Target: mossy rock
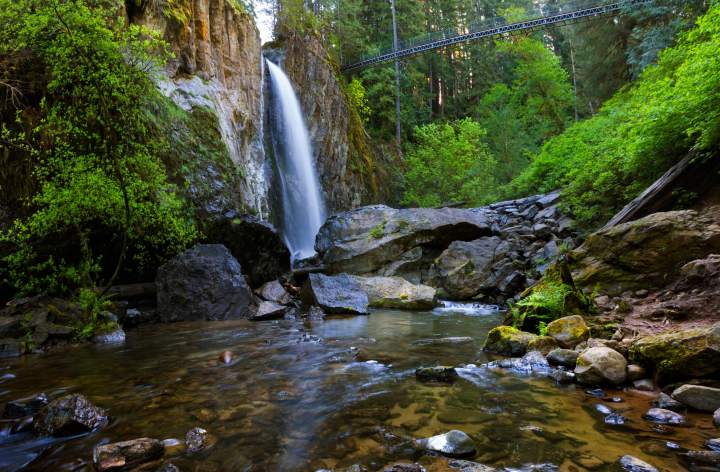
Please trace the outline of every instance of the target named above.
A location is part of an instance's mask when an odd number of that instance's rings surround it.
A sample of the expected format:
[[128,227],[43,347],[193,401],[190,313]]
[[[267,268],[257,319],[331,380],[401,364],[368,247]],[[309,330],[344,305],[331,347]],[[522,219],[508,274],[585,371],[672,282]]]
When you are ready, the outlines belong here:
[[547,325],[547,335],[556,340],[560,347],[571,349],[582,342],[588,340],[590,336],[590,331],[583,317],[578,315],[574,315],[558,319]]
[[503,355],[518,357],[523,355],[527,352],[529,343],[537,338],[537,335],[530,333],[521,331],[511,326],[503,326],[505,325],[494,328],[489,332],[483,348],[484,351]]
[[541,352],[545,357],[552,351],[559,347],[558,343],[553,337],[547,336],[538,336],[538,337],[531,339],[527,347],[527,352],[537,351]]
[[665,383],[677,380],[707,377],[720,374],[720,322],[710,327],[668,332],[662,334],[645,337],[635,342],[630,348],[630,360],[654,370],[658,383]]

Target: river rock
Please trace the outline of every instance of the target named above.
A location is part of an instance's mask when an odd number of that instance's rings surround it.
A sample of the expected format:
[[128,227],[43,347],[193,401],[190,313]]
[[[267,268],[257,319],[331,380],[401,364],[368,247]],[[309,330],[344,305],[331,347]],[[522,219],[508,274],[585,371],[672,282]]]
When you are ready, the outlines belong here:
[[54,400],[44,407],[34,421],[34,428],[40,434],[56,436],[68,436],[90,432],[105,426],[109,420],[105,410],[94,405],[85,397],[79,394],[69,394]]
[[194,427],[186,433],[185,442],[187,453],[193,454],[201,451],[211,446],[211,438],[207,430],[199,427]]
[[483,348],[484,351],[508,356],[523,356],[527,351],[528,345],[532,339],[537,338],[537,335],[521,331],[513,327],[504,325],[494,328],[489,332]]
[[255,293],[264,300],[277,303],[283,305],[288,305],[293,299],[283,286],[278,280],[273,280],[262,285]]
[[643,416],[646,420],[659,424],[682,425],[686,423],[685,417],[679,413],[669,410],[658,408],[652,408],[646,412]]
[[368,296],[354,277],[346,274],[341,274],[333,276],[327,276],[323,274],[315,273],[310,274],[302,290],[303,302],[307,305],[318,305],[326,314],[357,314],[364,315],[368,314],[369,301]]
[[576,365],[579,353],[573,350],[559,348],[551,351],[547,356],[548,362],[553,365],[563,366],[567,368],[574,369]]
[[283,318],[287,310],[286,306],[270,301],[261,301],[256,310],[250,317],[251,320],[256,321],[276,319]]
[[358,284],[361,290],[367,294],[369,306],[376,308],[391,308],[415,310],[430,310],[436,306],[436,290],[426,285],[415,285],[400,277],[371,277],[351,276]]
[[435,261],[431,269],[433,282],[439,287],[443,289],[446,296],[451,299],[458,300],[469,299],[483,292],[490,292],[499,288],[501,281],[510,276],[516,269],[510,264],[500,264],[508,259],[508,254],[511,250],[510,244],[496,236],[489,236],[471,241],[454,241],[449,246]]
[[720,452],[716,451],[689,451],[679,454],[681,458],[690,465],[690,470],[693,470],[713,472],[720,469]]
[[415,463],[397,463],[383,467],[382,471],[385,472],[427,472],[426,469],[419,464]]
[[674,399],[697,410],[713,412],[720,408],[720,389],[698,385],[684,385],[673,391],[672,396]]
[[712,327],[668,332],[661,334],[642,338],[632,344],[629,353],[630,359],[634,362],[653,368],[658,378],[659,382],[663,383],[673,380],[704,377],[720,374],[720,323],[716,323]]
[[627,368],[627,373],[628,381],[632,382],[638,380],[645,378],[647,373],[645,368],[636,364],[630,364]]
[[33,415],[48,404],[48,399],[44,392],[36,395],[7,402],[3,410],[2,418],[9,419],[15,419]]
[[424,449],[451,457],[464,457],[473,455],[476,451],[476,447],[472,439],[464,432],[457,430],[451,430],[450,432],[415,441],[418,446]]
[[553,321],[547,325],[547,335],[555,339],[562,348],[571,349],[580,343],[589,339],[590,331],[582,316],[576,315],[561,318]]
[[156,460],[163,456],[164,452],[164,447],[160,441],[156,439],[146,438],[141,438],[132,440],[96,446],[93,451],[93,462],[96,469],[100,472],[122,471],[131,469],[143,463]]
[[720,438],[714,438],[706,441],[705,446],[712,450],[720,452]]
[[607,383],[613,385],[619,385],[625,382],[626,378],[626,371],[627,363],[624,357],[618,352],[606,347],[594,347],[583,351],[578,358],[575,372],[578,382],[585,384],[593,385]]
[[537,338],[531,339],[527,348],[528,352],[535,351],[541,352],[545,357],[552,351],[558,348],[558,344],[556,340],[549,336],[538,336]]
[[158,315],[162,321],[221,320],[246,318],[251,314],[252,293],[244,277],[239,263],[224,246],[216,244],[197,245],[174,258],[159,268],[156,279],[157,291]]
[[181,472],[179,468],[173,464],[171,463],[165,463],[155,472]]
[[416,369],[415,374],[418,380],[426,382],[430,381],[439,382],[444,382],[449,383],[454,381],[459,377],[456,371],[453,367],[441,366],[436,366],[434,367],[424,367]]
[[633,389],[640,391],[649,392],[655,391],[656,387],[654,381],[651,379],[640,379],[632,382]]
[[453,241],[471,241],[491,234],[492,219],[487,210],[448,208],[393,209],[384,205],[375,205],[337,214],[329,218],[321,228],[316,239],[316,249],[322,257],[326,269],[332,273],[349,272],[355,274],[365,274],[376,272],[401,259],[402,255],[416,248],[433,247],[446,247]]
[[251,287],[259,287],[265,283],[277,279],[282,275],[290,271],[290,254],[282,238],[274,227],[267,222],[250,215],[242,215],[234,211],[230,211],[210,222],[206,232],[208,242],[221,244],[228,248],[233,257],[237,259],[246,272]]
[[498,469],[491,467],[478,463],[465,460],[453,459],[448,462],[448,466],[453,470],[456,470],[460,472],[499,472]]
[[713,420],[716,427],[720,428],[720,408],[716,410],[713,415]]
[[635,457],[628,455],[624,455],[619,461],[620,465],[624,471],[629,472],[658,472],[658,469],[651,465]]
[[662,409],[671,410],[677,412],[684,412],[686,409],[685,405],[672,398],[670,395],[661,392],[658,396],[652,403],[655,407]]
[[119,327],[108,332],[103,332],[95,334],[92,339],[94,343],[99,344],[120,344],[125,343],[126,335],[123,329]]

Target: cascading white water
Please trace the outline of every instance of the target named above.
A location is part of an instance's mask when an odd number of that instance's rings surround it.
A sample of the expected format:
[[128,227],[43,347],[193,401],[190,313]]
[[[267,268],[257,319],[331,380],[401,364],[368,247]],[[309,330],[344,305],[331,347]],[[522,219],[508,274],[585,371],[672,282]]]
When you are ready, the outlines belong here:
[[282,69],[270,61],[266,61],[270,75],[272,91],[273,117],[273,142],[282,211],[281,231],[295,261],[310,257],[315,254],[314,245],[316,235],[325,218],[325,211],[318,178],[312,162],[312,154],[308,130],[302,115],[300,104],[290,81]]

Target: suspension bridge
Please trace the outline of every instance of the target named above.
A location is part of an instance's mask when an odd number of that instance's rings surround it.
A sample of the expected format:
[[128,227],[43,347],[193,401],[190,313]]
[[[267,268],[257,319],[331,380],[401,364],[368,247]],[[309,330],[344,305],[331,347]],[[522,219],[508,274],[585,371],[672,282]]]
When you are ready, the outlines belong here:
[[511,35],[524,31],[532,31],[553,26],[559,26],[589,19],[596,17],[625,13],[650,3],[655,0],[625,0],[610,2],[599,2],[595,0],[582,0],[554,6],[554,11],[538,11],[527,20],[510,22],[501,17],[495,18],[474,23],[462,31],[449,30],[431,33],[408,41],[398,42],[396,46],[386,50],[366,56],[357,60],[345,64],[340,68],[343,72],[355,70],[388,62],[397,61],[403,58],[467,42]]

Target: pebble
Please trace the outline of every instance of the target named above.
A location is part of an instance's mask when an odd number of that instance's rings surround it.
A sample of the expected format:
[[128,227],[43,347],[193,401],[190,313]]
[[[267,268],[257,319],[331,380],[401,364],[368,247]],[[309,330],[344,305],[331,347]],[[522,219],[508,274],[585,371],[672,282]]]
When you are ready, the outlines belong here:
[[218,358],[220,362],[226,365],[228,365],[232,363],[233,359],[233,355],[232,351],[226,350],[221,353]]

